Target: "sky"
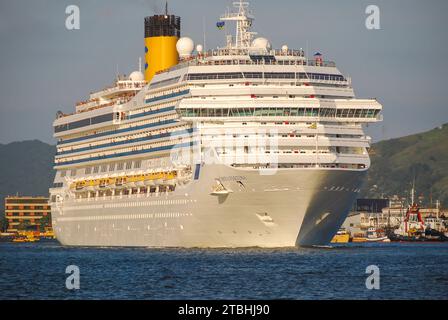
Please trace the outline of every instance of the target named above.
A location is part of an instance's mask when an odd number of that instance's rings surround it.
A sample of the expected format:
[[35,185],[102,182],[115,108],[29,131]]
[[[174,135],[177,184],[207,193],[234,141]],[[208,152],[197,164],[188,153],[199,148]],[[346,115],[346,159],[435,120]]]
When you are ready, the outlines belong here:
[[[448,11],[448,1],[442,0],[276,0],[251,0],[251,7],[256,17],[254,28],[258,35],[268,38],[276,49],[286,44],[291,48],[304,48],[310,55],[319,50],[326,60],[335,61],[340,71],[351,79],[358,98],[377,98],[383,105],[384,122],[369,125],[367,132],[377,141],[429,130],[448,121],[448,104],[445,100],[448,71],[448,43],[447,39],[448,21],[445,16]],[[138,69],[138,58],[144,56],[143,32],[143,20],[145,16],[164,12],[165,0],[0,0],[0,143],[36,139],[53,144],[52,123],[58,110],[73,112],[75,103],[86,99],[90,92],[112,84],[117,73],[126,74]],[[190,37],[197,43],[202,43],[205,35],[207,49],[214,48],[225,44],[225,32],[216,28],[217,19],[233,2],[226,0],[170,0],[169,11],[182,17],[182,35]],[[380,10],[380,30],[368,30],[365,25],[366,7],[375,4]],[[80,30],[66,30],[65,23],[67,18],[66,9],[68,5],[77,5],[80,10]]]

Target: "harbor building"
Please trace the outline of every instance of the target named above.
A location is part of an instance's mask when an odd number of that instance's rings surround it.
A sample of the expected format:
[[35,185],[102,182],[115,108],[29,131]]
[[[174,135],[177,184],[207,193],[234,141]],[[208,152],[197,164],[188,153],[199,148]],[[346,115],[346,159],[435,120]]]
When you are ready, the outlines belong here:
[[9,233],[18,233],[26,231],[44,232],[51,230],[51,208],[49,204],[49,199],[46,197],[18,196],[5,197],[5,216],[8,226],[6,231]]

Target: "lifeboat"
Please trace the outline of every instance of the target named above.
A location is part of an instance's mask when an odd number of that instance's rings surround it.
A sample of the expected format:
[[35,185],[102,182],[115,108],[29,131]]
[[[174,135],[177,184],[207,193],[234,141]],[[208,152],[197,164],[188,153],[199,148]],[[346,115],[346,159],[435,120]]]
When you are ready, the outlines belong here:
[[177,181],[176,179],[169,179],[171,180],[166,180],[164,183],[164,184],[172,186],[176,185]]
[[99,182],[99,186],[98,184],[99,189],[105,189],[109,184],[109,179],[101,179]]
[[84,190],[85,186],[85,182],[83,181],[75,183],[74,189],[75,187],[75,192],[80,192]]
[[142,180],[138,180],[140,181],[136,181],[135,184],[137,187],[144,187],[145,186],[145,182]]
[[164,183],[165,178],[165,174],[163,173],[158,173],[154,174],[153,179],[154,179],[156,184],[160,185]]
[[153,179],[152,178],[152,174],[147,174],[149,175],[145,175],[144,181],[143,181],[145,186],[155,186],[155,183]]
[[86,191],[96,191],[96,187],[92,185],[90,185],[86,187]]
[[120,177],[115,179],[115,187],[116,189],[120,189],[125,188],[126,182],[126,178],[124,177]]
[[173,171],[165,174],[164,184],[171,185],[176,185],[177,181],[177,172]]
[[145,177],[145,176],[141,174],[142,175],[134,176],[134,182],[137,188],[138,187],[144,187],[145,185],[144,181]]
[[129,188],[136,188],[137,186],[135,182],[131,180],[128,180],[126,184],[126,187]]

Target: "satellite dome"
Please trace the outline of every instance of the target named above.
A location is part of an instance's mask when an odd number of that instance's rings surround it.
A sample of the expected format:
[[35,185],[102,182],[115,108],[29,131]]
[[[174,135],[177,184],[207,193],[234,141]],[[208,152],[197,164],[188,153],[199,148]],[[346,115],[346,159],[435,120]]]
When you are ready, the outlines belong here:
[[268,39],[260,37],[261,38],[256,38],[252,43],[252,47],[256,49],[270,50],[272,47]]
[[176,47],[180,57],[183,58],[191,56],[192,53],[194,49],[194,44],[193,40],[187,37],[183,37],[179,39],[176,45]]
[[196,48],[196,50],[198,53],[202,53],[203,51],[203,46],[200,44],[198,44]]
[[288,47],[287,45],[283,45],[281,49],[283,52],[287,52],[289,48]]
[[129,79],[131,81],[144,81],[144,76],[142,72],[139,71],[135,71],[130,74]]

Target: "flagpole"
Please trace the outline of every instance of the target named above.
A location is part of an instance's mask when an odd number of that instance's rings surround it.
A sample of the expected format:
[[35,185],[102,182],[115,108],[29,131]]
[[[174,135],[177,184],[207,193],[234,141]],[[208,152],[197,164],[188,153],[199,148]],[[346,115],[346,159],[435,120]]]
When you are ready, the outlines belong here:
[[317,121],[315,122],[316,138],[315,140],[316,142],[315,150],[316,154],[316,168],[319,167],[319,163],[318,148],[318,135],[319,137],[317,130],[318,130],[317,125]]
[[206,27],[205,16],[203,16],[203,50],[205,54],[207,52],[206,47]]

